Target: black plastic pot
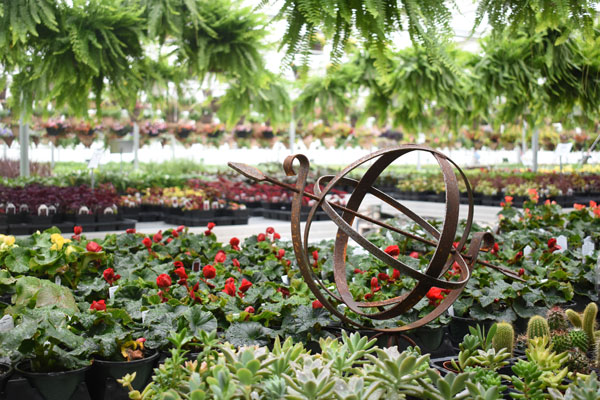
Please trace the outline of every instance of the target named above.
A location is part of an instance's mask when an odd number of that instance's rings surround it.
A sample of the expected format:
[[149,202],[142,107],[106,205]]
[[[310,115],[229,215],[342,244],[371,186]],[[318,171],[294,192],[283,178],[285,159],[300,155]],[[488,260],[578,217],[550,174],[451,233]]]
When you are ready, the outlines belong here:
[[[437,369],[443,377],[449,372],[458,373],[451,365],[452,360],[458,361],[458,356],[453,356],[451,357],[444,357],[431,359],[430,362],[431,367]],[[524,357],[514,357],[508,359],[509,364],[500,368],[497,370],[499,374],[508,375],[510,376],[513,375],[512,366],[521,359]]]
[[17,224],[21,223],[26,222],[26,220],[27,214],[23,213],[16,213],[14,214],[5,214],[6,216],[6,223],[11,224]]
[[431,353],[438,349],[441,345],[443,341],[444,337],[444,331],[443,327],[431,328],[426,326],[419,328],[415,329],[408,332],[408,336],[411,337],[424,353]]
[[91,214],[67,214],[67,220],[74,222],[76,225],[87,224],[91,224],[95,222],[95,215]]
[[96,215],[96,221],[99,222],[113,222],[118,220],[118,214],[112,213],[100,213]]
[[154,366],[159,357],[159,353],[154,350],[152,354],[143,359],[129,362],[125,361],[113,361],[95,360],[92,367],[87,373],[86,380],[92,400],[124,400],[129,399],[128,391],[115,381],[120,379],[127,374],[137,373],[132,385],[134,389],[142,391],[151,377]]
[[46,226],[50,227],[51,226],[53,221],[53,215],[47,216],[32,215],[31,217],[30,215],[30,222],[32,225],[39,226]]
[[15,369],[26,378],[33,387],[35,387],[46,400],[61,400],[70,399],[73,394],[76,390],[81,382],[85,379],[86,373],[92,366],[88,366],[74,370],[68,371],[57,372],[39,373],[30,371],[30,363],[26,360],[16,365]]
[[238,130],[240,131],[235,131],[235,134],[236,138],[244,139],[250,137],[252,131],[246,130]]
[[476,320],[472,318],[468,318],[453,316],[449,324],[448,323],[448,328],[450,339],[453,345],[457,347],[463,340],[466,335],[469,334],[469,327],[471,326],[476,327],[478,324],[483,326],[487,330],[496,322],[492,320]]
[[5,386],[13,371],[13,369],[9,364],[1,363],[0,364],[0,393],[4,392]]

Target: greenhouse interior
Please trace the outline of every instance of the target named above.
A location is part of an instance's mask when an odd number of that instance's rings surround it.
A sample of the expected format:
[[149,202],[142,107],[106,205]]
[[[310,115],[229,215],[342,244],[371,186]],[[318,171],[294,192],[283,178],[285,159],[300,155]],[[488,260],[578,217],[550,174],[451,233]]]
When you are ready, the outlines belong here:
[[367,400],[376,399],[483,400],[506,399],[600,400],[600,0],[211,0],[0,0],[0,400],[99,400],[310,399]]

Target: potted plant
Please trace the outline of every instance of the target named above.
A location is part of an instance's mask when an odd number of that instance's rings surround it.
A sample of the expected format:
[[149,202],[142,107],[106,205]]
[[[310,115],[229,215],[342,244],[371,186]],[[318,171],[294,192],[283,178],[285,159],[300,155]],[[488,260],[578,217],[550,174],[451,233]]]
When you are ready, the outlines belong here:
[[93,301],[90,307],[91,318],[86,326],[87,332],[97,344],[96,350],[93,354],[94,362],[86,377],[86,382],[88,386],[92,400],[104,400],[107,393],[110,393],[110,399],[128,398],[126,392],[114,382],[127,374],[136,374],[136,378],[133,382],[133,387],[139,390],[145,386],[150,378],[156,361],[160,355],[157,351],[146,348],[144,344],[145,339],[140,337],[134,338],[134,333],[132,329],[132,320],[126,311],[118,308],[107,308],[104,300]]
[[9,126],[0,125],[0,138],[6,143],[8,147],[10,147],[15,138],[15,136],[12,130]]
[[188,138],[190,134],[196,130],[195,124],[192,122],[181,122],[183,123],[178,123],[175,128],[175,133],[176,137],[180,140],[184,140]]
[[17,362],[15,369],[21,374],[48,400],[68,400],[85,378],[85,373],[91,366],[90,355],[95,345],[89,338],[85,338],[78,328],[78,318],[76,313],[71,312],[51,306],[46,306],[32,309],[22,308],[16,318],[17,322],[15,328],[8,332],[0,333],[1,342],[4,348]]
[[10,364],[2,362],[0,362],[0,393],[3,393],[7,382],[11,376],[13,372],[13,368]]
[[80,122],[72,125],[72,130],[76,135],[80,142],[84,144],[84,146],[89,148],[93,142],[96,137],[96,132],[99,128],[92,127],[89,122]]
[[167,124],[162,121],[147,121],[140,125],[140,131],[141,133],[150,137],[158,137],[163,133],[167,131]]
[[46,130],[47,135],[51,137],[56,137],[61,135],[65,133],[65,132],[69,126],[66,122],[59,120],[54,119],[50,119],[45,123],[43,125]]
[[133,128],[131,122],[122,123],[120,122],[115,122],[110,126],[110,130],[116,137],[121,138],[125,137],[126,136],[132,132]]
[[236,125],[234,129],[234,134],[236,138],[241,139],[246,139],[250,137],[252,133],[252,129],[251,126],[241,123],[237,125]]

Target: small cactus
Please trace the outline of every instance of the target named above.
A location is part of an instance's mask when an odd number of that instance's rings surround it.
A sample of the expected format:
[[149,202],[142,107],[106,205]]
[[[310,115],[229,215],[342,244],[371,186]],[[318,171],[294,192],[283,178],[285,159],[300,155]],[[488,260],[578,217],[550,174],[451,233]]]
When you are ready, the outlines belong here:
[[538,315],[539,316],[534,316],[529,320],[527,328],[527,335],[529,341],[534,338],[543,336],[550,337],[550,331],[547,320],[543,317]]
[[492,345],[496,352],[503,348],[507,350],[512,356],[514,347],[514,342],[515,334],[513,326],[507,322],[502,322],[497,324],[496,332],[492,340]]
[[595,340],[595,347],[594,354],[595,364],[596,368],[600,367],[600,339],[596,339],[598,340]]
[[551,331],[561,331],[569,329],[569,323],[565,311],[560,307],[556,306],[548,310],[547,316],[547,320]]
[[572,347],[572,343],[568,331],[553,331],[551,339],[552,350],[557,353],[561,353],[570,350]]
[[575,311],[571,309],[567,309],[565,312],[568,319],[575,328],[582,328],[582,322],[581,315]]
[[576,372],[584,374],[588,374],[590,371],[590,364],[589,360],[584,352],[577,348],[569,351],[569,357],[567,361],[567,366],[570,372]]
[[596,322],[596,318],[598,311],[598,307],[595,302],[590,302],[586,307],[582,315],[582,327],[583,331],[587,334],[589,341],[593,340],[594,336]]
[[589,339],[587,335],[583,330],[579,329],[575,329],[569,332],[569,337],[574,348],[578,348],[585,353],[589,350]]

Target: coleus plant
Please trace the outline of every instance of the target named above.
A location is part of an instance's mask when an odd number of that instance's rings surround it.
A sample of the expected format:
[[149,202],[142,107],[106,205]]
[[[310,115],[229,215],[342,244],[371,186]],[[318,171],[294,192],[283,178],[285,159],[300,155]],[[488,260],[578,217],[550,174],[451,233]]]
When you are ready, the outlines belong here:
[[85,185],[74,187],[44,186],[37,184],[34,184],[23,187],[0,187],[0,201],[3,205],[2,210],[6,213],[6,208],[9,203],[14,205],[19,209],[24,208],[29,214],[38,215],[38,210],[40,206],[55,207],[57,212],[62,213],[77,214],[82,207],[86,207],[91,212],[102,211],[118,203],[118,197],[114,188],[109,184],[100,185],[94,190]]

